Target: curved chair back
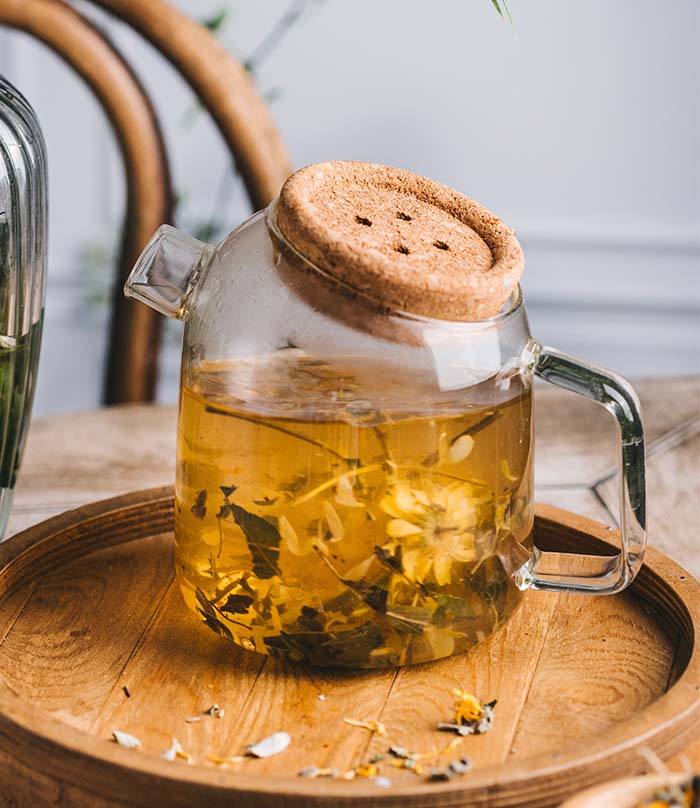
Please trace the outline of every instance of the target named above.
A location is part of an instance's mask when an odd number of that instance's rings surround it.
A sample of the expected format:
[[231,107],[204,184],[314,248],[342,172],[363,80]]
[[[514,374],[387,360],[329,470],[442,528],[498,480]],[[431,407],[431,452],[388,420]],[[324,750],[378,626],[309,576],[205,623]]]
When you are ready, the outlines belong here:
[[[111,42],[79,12],[62,0],[0,0],[0,24],[19,29],[39,39],[66,61],[95,94],[115,131],[123,160],[127,187],[125,223],[113,290],[109,352],[106,365],[104,399],[107,404],[152,401],[156,387],[161,324],[157,314],[141,304],[123,298],[122,287],[132,265],[157,227],[172,218],[172,195],[166,151],[152,104],[133,71]],[[229,54],[211,33],[163,0],[91,0],[144,36],[167,58],[200,99],[218,127],[241,175],[253,208],[261,208],[275,197],[291,169],[286,149],[264,103],[243,67]]]

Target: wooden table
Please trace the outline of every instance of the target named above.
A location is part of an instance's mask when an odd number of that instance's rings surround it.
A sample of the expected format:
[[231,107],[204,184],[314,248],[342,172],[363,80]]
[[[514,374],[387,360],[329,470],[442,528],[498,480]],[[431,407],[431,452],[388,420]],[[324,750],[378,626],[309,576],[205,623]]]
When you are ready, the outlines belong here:
[[[172,483],[174,477],[176,412],[172,407],[130,406],[38,419],[32,424],[8,535],[72,507],[132,490]],[[648,444],[648,509],[650,542],[700,578],[700,539],[698,534],[700,501],[700,377],[639,381],[636,385],[642,403]],[[616,524],[618,494],[617,471],[617,440],[613,418],[593,403],[553,388],[541,387],[536,392],[536,475],[538,500],[581,513],[607,524]],[[696,769],[700,769],[700,740],[687,751]]]

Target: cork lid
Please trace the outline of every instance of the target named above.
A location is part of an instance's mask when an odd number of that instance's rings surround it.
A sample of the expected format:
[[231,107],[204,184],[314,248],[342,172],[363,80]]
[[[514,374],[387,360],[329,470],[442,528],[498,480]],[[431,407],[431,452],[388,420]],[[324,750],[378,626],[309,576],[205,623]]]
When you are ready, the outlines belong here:
[[328,276],[386,308],[444,320],[475,321],[496,316],[514,290],[524,269],[524,255],[513,231],[477,202],[439,183],[400,169],[361,162],[328,162],[309,166],[293,174],[284,184],[276,208],[277,228],[295,251]]

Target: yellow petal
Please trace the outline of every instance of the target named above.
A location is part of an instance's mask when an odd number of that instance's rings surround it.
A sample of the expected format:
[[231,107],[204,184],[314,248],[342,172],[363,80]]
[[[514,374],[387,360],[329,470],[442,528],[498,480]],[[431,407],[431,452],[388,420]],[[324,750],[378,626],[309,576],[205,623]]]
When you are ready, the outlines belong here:
[[451,572],[452,560],[448,555],[442,554],[434,558],[433,568],[436,582],[440,585],[445,585],[451,583]]
[[419,514],[423,512],[423,507],[416,500],[411,489],[406,486],[400,485],[394,487],[393,494],[397,507],[406,514]]
[[416,580],[416,564],[420,551],[418,550],[411,550],[402,554],[402,568],[404,573],[409,580],[414,581]]
[[338,480],[335,498],[336,503],[348,507],[363,507],[362,505],[355,497],[353,489],[353,483],[347,474],[343,474]]
[[430,505],[430,501],[427,495],[423,491],[415,489],[412,489],[413,496],[419,503],[427,507]]
[[472,436],[468,435],[461,435],[450,447],[447,453],[447,461],[450,463],[458,463],[467,458],[472,451],[475,442]]
[[295,530],[289,521],[285,516],[281,516],[278,521],[278,527],[280,535],[291,553],[297,556],[304,556],[311,552],[312,548],[312,541],[308,539],[302,542],[299,538]]
[[396,503],[394,498],[391,494],[387,494],[382,499],[380,503],[380,508],[389,515],[395,518],[401,518],[402,514]]
[[416,580],[420,582],[424,582],[429,574],[433,564],[433,558],[431,554],[427,552],[424,552],[419,554],[416,564]]
[[404,538],[413,535],[420,534],[422,528],[403,519],[392,519],[387,524],[386,531],[389,536],[393,538]]
[[460,549],[453,550],[451,554],[453,559],[465,563],[474,560],[476,553],[474,549],[465,547]]
[[324,501],[322,505],[323,511],[331,533],[333,537],[329,540],[334,542],[342,540],[344,536],[344,529],[341,521],[337,513],[333,507],[328,501]]

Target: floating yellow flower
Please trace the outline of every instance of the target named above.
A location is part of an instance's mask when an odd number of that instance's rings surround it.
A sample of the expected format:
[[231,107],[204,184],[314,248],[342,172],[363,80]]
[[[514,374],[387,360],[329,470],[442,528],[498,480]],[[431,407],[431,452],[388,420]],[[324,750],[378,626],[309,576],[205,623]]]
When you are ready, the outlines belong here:
[[452,563],[457,562],[465,563],[475,559],[474,535],[469,530],[475,526],[477,519],[476,509],[471,498],[471,485],[457,481],[441,487],[429,480],[424,480],[420,489],[401,483],[392,486],[389,492],[381,501],[381,509],[391,517],[386,526],[387,535],[401,545],[403,573],[412,580],[424,583],[432,573],[438,585],[450,584],[452,578]]

